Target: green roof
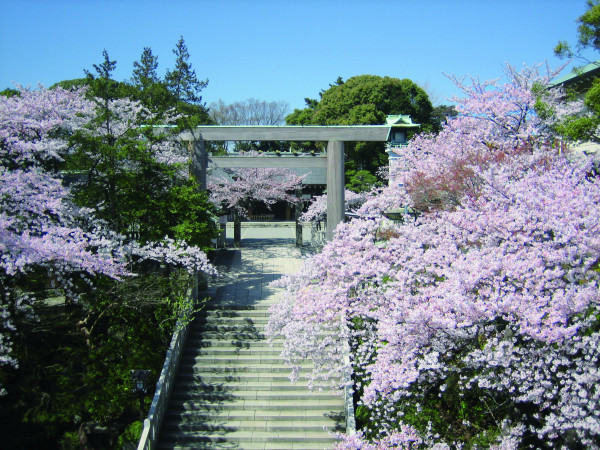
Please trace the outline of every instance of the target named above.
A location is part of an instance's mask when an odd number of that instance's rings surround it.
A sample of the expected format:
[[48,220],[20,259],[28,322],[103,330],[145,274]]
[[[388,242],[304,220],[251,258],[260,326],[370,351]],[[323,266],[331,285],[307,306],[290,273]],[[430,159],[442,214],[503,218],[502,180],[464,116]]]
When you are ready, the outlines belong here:
[[397,115],[388,115],[386,118],[386,125],[391,125],[392,127],[415,128],[420,126],[420,124],[413,123],[410,115],[404,115],[401,114]]
[[578,80],[587,78],[592,76],[596,76],[600,74],[600,60],[590,63],[585,66],[573,69],[570,73],[560,77],[552,82],[550,85],[552,87],[563,84],[570,84]]

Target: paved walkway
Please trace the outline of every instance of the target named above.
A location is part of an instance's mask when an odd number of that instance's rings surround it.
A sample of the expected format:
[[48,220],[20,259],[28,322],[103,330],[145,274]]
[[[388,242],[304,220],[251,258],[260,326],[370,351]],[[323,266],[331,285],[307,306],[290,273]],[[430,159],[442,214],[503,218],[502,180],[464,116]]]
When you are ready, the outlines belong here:
[[[210,285],[217,288],[214,299],[219,303],[252,306],[269,306],[276,301],[278,290],[267,285],[285,274],[298,272],[301,268],[303,256],[313,251],[308,245],[299,248],[295,246],[295,229],[291,221],[281,223],[243,223],[242,230],[242,247],[236,251],[232,240],[233,229],[227,229],[227,250],[220,253],[215,262],[218,266],[222,278],[214,280]],[[305,243],[310,243],[310,229],[304,228],[303,237]]]
[[333,392],[310,392],[303,382],[292,384],[288,378],[291,371],[279,356],[281,345],[272,348],[265,343],[264,327],[268,319],[268,309],[278,298],[282,290],[269,285],[272,281],[301,268],[303,253],[309,253],[309,248],[295,248],[295,228],[288,226],[267,226],[263,225],[242,227],[242,249],[234,249],[232,240],[228,239],[229,249],[219,251],[215,262],[222,276],[210,283],[209,292],[212,298],[206,309],[205,316],[194,322],[178,374],[172,401],[161,433],[160,448],[316,449],[331,448],[335,442],[328,431],[343,431],[344,419],[343,395]]

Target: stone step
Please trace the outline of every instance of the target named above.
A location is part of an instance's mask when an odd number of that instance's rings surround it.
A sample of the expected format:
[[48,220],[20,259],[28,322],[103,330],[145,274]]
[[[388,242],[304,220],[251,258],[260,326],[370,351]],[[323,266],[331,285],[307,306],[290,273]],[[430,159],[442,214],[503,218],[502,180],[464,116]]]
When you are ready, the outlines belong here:
[[319,408],[326,412],[334,413],[343,410],[344,403],[342,398],[328,399],[307,399],[305,395],[303,399],[284,400],[282,399],[272,399],[268,400],[260,399],[237,399],[233,398],[228,401],[224,401],[221,403],[213,403],[209,401],[197,401],[187,398],[174,396],[171,403],[172,413],[183,410],[190,411],[201,411],[205,413],[216,411],[221,411],[230,410],[234,411],[243,410],[279,412],[281,411],[310,410]]
[[201,357],[215,355],[213,356],[222,355],[234,355],[261,356],[266,355],[275,356],[279,356],[283,349],[281,348],[259,347],[248,347],[250,348],[237,347],[229,345],[230,346],[214,346],[187,348],[182,354],[182,356],[191,357]]
[[282,377],[277,380],[268,380],[261,378],[255,380],[241,379],[234,380],[230,379],[225,380],[217,378],[210,380],[203,377],[190,377],[188,378],[180,377],[174,386],[189,389],[204,389],[208,391],[224,390],[228,389],[235,390],[245,389],[243,390],[254,389],[258,391],[273,390],[280,390],[284,391],[301,390],[305,392],[309,391],[307,381],[292,383],[289,379]]
[[322,431],[318,432],[286,431],[235,431],[211,434],[199,432],[183,432],[175,430],[169,432],[166,429],[161,436],[163,439],[168,440],[175,445],[188,444],[200,445],[205,444],[211,444],[244,443],[243,448],[248,448],[246,443],[292,443],[296,446],[290,448],[306,448],[303,442],[312,444],[331,445],[336,442],[335,438]]
[[259,391],[269,391],[273,390],[282,391],[301,391],[306,395],[310,395],[307,381],[292,384],[289,380],[282,377],[282,380],[266,380],[262,379],[254,380],[214,380],[212,381],[204,379],[184,379],[180,378],[174,385],[175,389],[194,391],[194,392],[201,389],[207,392],[250,390]]
[[[261,374],[290,374],[292,369],[281,361],[269,364],[253,363],[237,366],[233,366],[228,363],[216,364],[214,363],[210,365],[206,364],[202,360],[198,361],[191,358],[186,362],[182,360],[178,373],[188,377],[192,374],[218,374],[229,375],[250,373]],[[307,365],[302,368],[308,371],[311,367]]]
[[197,332],[199,333],[188,333],[188,347],[196,347],[219,346],[229,345],[233,346],[242,347],[256,346],[269,347],[277,346],[281,348],[284,346],[284,340],[278,338],[270,341],[264,338],[258,338],[257,333],[248,333],[235,336],[222,336],[218,337],[210,336],[206,336],[207,333]]
[[189,334],[189,339],[198,339],[221,340],[230,340],[228,339],[244,340],[253,342],[266,340],[267,336],[263,332],[259,332],[256,330],[251,330],[215,331],[202,330],[197,332],[191,331]]
[[325,429],[334,432],[341,432],[342,428],[332,421],[326,423],[322,418],[315,420],[304,419],[300,420],[277,420],[273,421],[256,419],[250,420],[234,420],[230,419],[225,422],[221,420],[210,418],[206,420],[202,420],[197,417],[189,417],[189,420],[173,421],[166,422],[163,430],[167,432],[171,431],[194,432],[227,433],[238,431],[293,432],[301,432],[305,433],[312,432],[321,432]]
[[201,336],[199,337],[189,336],[187,342],[187,347],[194,348],[221,347],[227,347],[227,346],[239,348],[259,348],[263,347],[274,348],[284,348],[283,340],[275,340],[272,344],[264,339],[256,340],[238,339],[234,338],[226,339],[212,339]]
[[181,356],[181,363],[188,364],[193,364],[197,363],[206,364],[238,364],[243,365],[282,364],[283,362],[282,358],[277,354],[273,355],[258,355],[244,354],[220,355],[212,355],[208,354],[204,355],[197,355],[184,352]]
[[196,401],[201,403],[206,402],[214,403],[221,402],[230,402],[252,400],[269,402],[270,401],[288,401],[293,403],[299,400],[314,401],[312,402],[329,401],[336,402],[343,404],[342,399],[340,394],[323,391],[317,391],[309,392],[305,389],[287,390],[246,390],[242,389],[234,390],[205,390],[201,385],[196,386],[190,386],[186,389],[174,389],[172,396],[173,401]]
[[249,318],[269,318],[271,314],[270,310],[267,308],[260,309],[233,310],[217,309],[207,309],[201,312],[199,317],[210,318],[212,321],[218,318],[223,319],[229,318],[234,319],[246,317]]
[[186,443],[161,445],[161,443],[158,444],[158,449],[185,450],[212,449],[216,449],[257,450],[273,449],[274,450],[291,449],[314,450],[322,450],[325,448],[331,448],[333,444],[328,445],[318,442],[301,441],[297,443],[289,443],[284,446],[280,443],[260,442],[244,442],[242,447],[241,445],[235,442],[229,443],[224,442],[215,444],[209,442],[205,444],[201,443],[195,443],[187,446]]
[[257,328],[254,324],[242,323],[237,324],[231,323],[207,323],[200,329],[191,330],[193,335],[200,333],[202,334],[206,332],[224,332],[228,333],[237,332],[254,334],[259,333],[263,334],[263,328]]
[[[307,386],[307,382],[304,377],[299,378],[295,383],[290,382],[290,375],[291,371],[286,366],[285,371],[278,373],[265,373],[250,371],[225,372],[207,371],[199,372],[193,371],[179,372],[178,380],[183,382],[218,383],[241,382],[252,382],[252,381],[285,383],[293,385]],[[333,383],[338,380],[332,380]]]
[[195,327],[189,331],[195,335],[222,329],[237,331],[247,332],[249,331],[254,333],[258,332],[262,334],[266,334],[266,322],[251,322],[244,320],[233,321],[229,320],[217,320],[215,321],[211,321],[201,326]]
[[208,313],[201,319],[197,319],[196,326],[200,326],[204,323],[216,321],[219,322],[225,322],[229,321],[234,322],[239,322],[243,321],[248,322],[264,323],[268,323],[270,319],[270,313],[246,313],[238,315],[231,315],[227,316],[219,315],[215,315]]
[[177,412],[168,410],[165,420],[172,420],[177,419],[186,422],[193,420],[218,420],[222,421],[233,420],[249,420],[254,419],[264,421],[297,421],[310,420],[308,421],[322,420],[325,422],[333,421],[331,422],[341,423],[345,421],[344,413],[338,412],[337,414],[331,413],[326,413],[321,409],[296,409],[292,410],[230,410],[212,411],[205,413],[201,411],[195,411],[181,410]]
[[268,321],[271,314],[269,310],[250,309],[245,311],[234,311],[212,310],[203,311],[198,317],[199,319],[203,318],[205,320],[255,320]]
[[[259,382],[278,383],[282,385],[300,386],[304,388],[308,386],[308,381],[302,372],[297,380],[292,382],[290,378],[291,370],[276,373],[248,371],[228,372],[217,372],[213,370],[201,371],[188,370],[180,371],[176,382],[193,383],[203,383],[207,384],[239,382],[240,383]],[[327,382],[330,384],[341,382],[340,378],[332,378]]]
[[263,303],[256,303],[252,305],[246,305],[236,304],[229,301],[225,302],[215,302],[211,301],[206,304],[204,308],[201,312],[216,312],[214,313],[222,312],[225,314],[229,313],[258,312],[268,312],[271,306]]
[[[325,430],[342,431],[345,426],[344,401],[340,391],[327,390],[311,392],[304,374],[311,372],[314,366],[309,360],[303,366],[299,381],[293,384],[289,378],[293,371],[280,356],[284,349],[283,340],[277,339],[271,344],[266,341],[265,331],[271,315],[270,310],[277,289],[268,288],[264,281],[272,276],[266,272],[280,269],[271,267],[275,260],[261,260],[259,264],[252,265],[252,250],[237,263],[235,270],[223,270],[224,277],[211,280],[213,285],[206,294],[212,296],[191,324],[161,431],[158,448],[281,449],[318,449],[331,448],[337,440]],[[218,255],[225,257],[223,264],[231,258],[231,254]],[[258,295],[270,296],[259,300]],[[280,276],[273,274],[273,279]]]

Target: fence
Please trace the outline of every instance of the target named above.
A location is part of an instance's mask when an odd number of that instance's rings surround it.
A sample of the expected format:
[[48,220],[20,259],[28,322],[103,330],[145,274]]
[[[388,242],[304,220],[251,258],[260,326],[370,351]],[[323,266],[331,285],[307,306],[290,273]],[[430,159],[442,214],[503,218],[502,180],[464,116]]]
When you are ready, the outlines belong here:
[[318,221],[310,221],[311,231],[311,244],[315,249],[320,249],[324,246],[327,241],[327,236],[326,232],[327,228],[326,220],[322,220]]
[[248,219],[249,221],[264,222],[268,222],[273,221],[274,217],[274,214],[262,214],[260,215],[249,215]]

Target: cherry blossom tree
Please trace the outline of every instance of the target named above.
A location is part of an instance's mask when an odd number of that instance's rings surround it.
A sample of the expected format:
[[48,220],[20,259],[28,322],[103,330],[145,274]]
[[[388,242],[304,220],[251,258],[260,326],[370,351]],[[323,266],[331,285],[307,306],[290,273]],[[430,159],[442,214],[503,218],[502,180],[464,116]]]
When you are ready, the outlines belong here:
[[[300,222],[308,222],[316,220],[322,220],[326,217],[327,211],[327,193],[319,196],[314,197],[307,209],[300,218]],[[363,193],[356,193],[347,189],[345,191],[345,206],[346,210],[350,209],[355,210],[364,202],[367,194]]]
[[[600,212],[600,180],[593,175],[595,160],[567,152],[556,142],[549,126],[535,111],[535,86],[547,84],[553,73],[540,74],[539,68],[507,69],[505,79],[488,82],[452,78],[465,94],[456,100],[459,116],[451,119],[438,135],[421,135],[410,141],[403,170],[392,172],[392,185],[367,201],[358,212],[359,218],[338,226],[335,238],[317,255],[306,261],[302,271],[278,282],[289,291],[272,309],[268,335],[285,337],[284,355],[293,367],[292,377],[306,376],[312,383],[338,384],[343,373],[353,376],[361,434],[347,437],[339,448],[374,448],[463,445],[494,446],[498,448],[597,445],[600,439],[599,302],[598,277],[600,242],[597,217]],[[392,223],[382,215],[387,209],[408,206],[421,213],[416,220]],[[298,364],[307,357],[315,361],[313,372],[302,374]],[[350,364],[344,365],[342,351],[350,342]]]
[[[79,222],[86,221],[87,212],[76,207],[68,200],[68,191],[64,188],[56,170],[67,147],[62,135],[78,129],[93,112],[93,104],[85,100],[79,91],[69,92],[59,88],[51,91],[44,89],[32,90],[20,88],[20,94],[9,98],[0,95],[0,282],[2,294],[2,313],[4,330],[14,328],[12,317],[27,312],[31,298],[26,294],[19,293],[33,267],[42,267],[51,273],[56,282],[67,282],[66,274],[76,272],[107,275],[116,279],[128,273],[122,260],[123,254],[113,241],[92,225],[82,229]],[[16,364],[10,353],[8,337],[2,334],[1,362]]]
[[[296,193],[302,186],[302,182],[306,175],[298,176],[293,170],[278,168],[246,168],[244,169],[228,169],[229,176],[219,175],[209,177],[207,185],[210,200],[218,207],[233,212],[237,227],[239,227],[239,217],[248,217],[250,209],[254,203],[262,203],[269,207],[279,201],[294,203],[300,201]],[[247,156],[258,156],[257,152],[248,152]],[[239,244],[239,233],[236,233],[235,242]]]
[[[79,425],[92,419],[111,428],[111,423],[122,423],[137,414],[137,403],[130,398],[129,369],[139,367],[160,371],[162,349],[166,348],[177,319],[189,320],[199,304],[187,294],[198,280],[192,275],[199,271],[214,273],[203,250],[209,244],[213,227],[212,207],[188,174],[188,151],[163,126],[158,133],[152,126],[179,118],[169,111],[150,112],[138,102],[119,97],[132,94],[132,89],[109,78],[114,65],[105,53],[105,63],[96,67],[99,77],[87,77],[85,89],[23,89],[7,92],[11,97],[0,96],[0,395],[16,417],[12,423],[20,423],[19,412],[25,413],[28,422],[43,430],[48,442],[58,442],[64,430],[85,429]],[[81,389],[67,389],[75,384]]]
[[288,169],[270,168],[249,168],[247,169],[232,169],[229,178],[223,175],[210,177],[207,188],[210,193],[209,199],[216,205],[222,206],[244,217],[248,216],[252,202],[263,203],[269,207],[279,201],[294,203],[298,201],[295,190],[301,188],[302,182],[306,175],[300,176]]
[[[87,309],[88,314],[80,322],[80,328],[89,341],[96,322],[118,306],[134,309],[162,301],[171,301],[174,306],[191,307],[192,300],[185,294],[195,272],[215,273],[205,253],[215,232],[211,206],[205,193],[199,191],[197,183],[189,178],[187,149],[177,140],[177,128],[170,126],[180,117],[171,110],[154,113],[137,101],[126,98],[118,98],[111,89],[110,62],[107,57],[100,75],[90,89],[103,97],[92,97],[95,107],[88,123],[69,137],[70,148],[66,157],[67,167],[79,175],[69,184],[74,204],[91,209],[104,226],[118,237],[120,246],[127,255],[128,268],[138,276],[133,284],[156,287],[147,289],[145,296],[124,296],[119,289],[103,285],[103,295],[88,295],[88,302],[94,306]],[[168,125],[156,131],[152,124]],[[183,297],[183,303],[173,301]],[[163,284],[171,287],[162,289]],[[120,318],[113,316],[113,321]]]
[[[191,226],[174,227],[170,236],[153,239],[149,232],[143,240],[126,234],[127,228],[105,219],[117,217],[104,213],[123,197],[106,197],[105,201],[91,202],[88,206],[73,195],[76,188],[84,189],[97,182],[98,191],[117,192],[109,177],[120,171],[128,176],[133,172],[148,173],[148,167],[157,167],[175,178],[183,179],[185,155],[174,140],[152,137],[151,130],[138,127],[144,119],[153,120],[139,103],[124,99],[116,99],[103,103],[108,110],[99,111],[97,102],[86,98],[83,90],[68,91],[61,88],[48,90],[41,87],[35,90],[20,88],[19,94],[11,97],[0,96],[0,282],[2,329],[0,337],[0,363],[16,365],[17,361],[11,356],[10,334],[16,331],[16,319],[21,315],[31,314],[31,305],[37,294],[31,284],[32,275],[63,292],[68,303],[78,301],[80,294],[92,290],[99,276],[120,280],[138,270],[140,262],[150,260],[189,272],[215,272],[201,248],[186,241],[181,237],[202,231]],[[69,166],[77,153],[79,162],[86,158],[92,162],[84,180],[65,186],[63,179],[73,173],[62,168],[86,169],[85,165]],[[122,154],[124,149],[132,149],[135,156],[143,153],[144,158],[119,158],[120,165],[108,175],[100,168],[111,157]],[[181,183],[177,191],[180,196],[188,195]]]

